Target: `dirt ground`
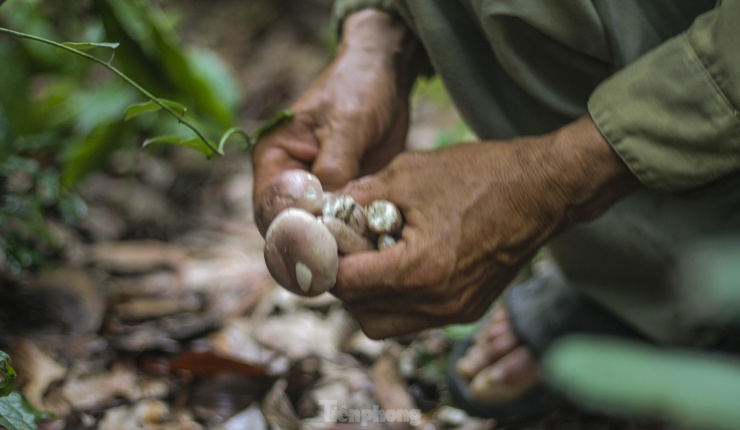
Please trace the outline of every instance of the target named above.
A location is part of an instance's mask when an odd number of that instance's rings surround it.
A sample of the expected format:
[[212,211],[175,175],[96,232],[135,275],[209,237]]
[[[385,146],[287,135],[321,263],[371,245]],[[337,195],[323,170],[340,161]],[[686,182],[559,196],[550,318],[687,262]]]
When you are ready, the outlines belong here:
[[[64,242],[64,264],[58,270],[19,283],[8,327],[1,346],[11,354],[20,376],[19,385],[31,404],[56,415],[41,426],[46,429],[201,429],[290,429],[411,428],[408,424],[372,423],[368,425],[326,422],[323,400],[333,399],[350,409],[395,409],[420,410],[419,429],[494,429],[495,423],[470,418],[452,405],[444,383],[444,368],[452,342],[443,330],[431,330],[414,337],[377,342],[365,337],[339,302],[328,296],[308,300],[295,297],[275,285],[263,264],[262,239],[252,221],[250,159],[245,153],[208,161],[189,150],[173,150],[165,158],[140,150],[116,153],[103,171],[83,182],[78,190],[89,204],[90,215],[76,226],[54,225],[54,234]],[[183,39],[189,44],[212,48],[231,66],[245,94],[240,120],[249,130],[295,100],[331,59],[330,0],[212,0],[207,2],[190,0],[176,3],[183,15]],[[413,127],[409,138],[411,148],[432,148],[444,136],[460,134],[460,119],[436,88],[414,99]],[[659,427],[589,415],[570,407],[520,429],[634,429]]]

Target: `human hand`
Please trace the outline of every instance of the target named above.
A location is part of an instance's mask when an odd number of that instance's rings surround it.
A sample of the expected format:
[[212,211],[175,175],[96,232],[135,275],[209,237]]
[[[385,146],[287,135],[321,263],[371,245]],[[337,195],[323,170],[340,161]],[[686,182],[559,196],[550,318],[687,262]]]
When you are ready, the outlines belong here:
[[317,176],[326,190],[337,189],[358,176],[375,172],[403,149],[408,123],[408,96],[417,72],[418,42],[411,38],[409,30],[395,18],[376,9],[353,13],[345,22],[342,43],[336,59],[292,108],[295,115],[292,120],[264,137],[252,153],[255,179],[253,198],[258,212],[259,196],[273,178],[290,169],[308,170]]
[[603,139],[591,120],[586,118],[549,135],[506,142],[475,143],[463,144],[434,152],[401,154],[379,174],[350,183],[342,192],[352,195],[361,205],[377,199],[390,200],[400,208],[405,217],[402,241],[389,250],[348,255],[340,259],[337,283],[332,293],[344,302],[369,337],[378,338],[400,335],[435,326],[474,321],[484,313],[525,262],[553,235],[577,221],[594,218],[612,203],[636,186],[637,182]]

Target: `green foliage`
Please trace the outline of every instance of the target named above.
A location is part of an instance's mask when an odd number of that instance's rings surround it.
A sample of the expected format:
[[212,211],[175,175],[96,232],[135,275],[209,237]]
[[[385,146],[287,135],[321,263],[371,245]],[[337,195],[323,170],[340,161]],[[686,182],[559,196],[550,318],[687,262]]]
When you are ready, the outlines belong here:
[[37,428],[37,422],[48,417],[48,414],[35,409],[25,400],[21,394],[13,391],[14,384],[16,379],[16,373],[10,364],[10,357],[4,352],[0,350],[0,427],[10,430],[25,430]]
[[198,151],[209,157],[216,153],[209,147],[204,145],[202,141],[198,138],[187,138],[177,135],[160,135],[146,140],[143,144],[144,148],[152,144],[167,144],[187,147]]
[[435,145],[436,148],[441,148],[462,142],[471,141],[476,138],[465,122],[459,122],[454,130],[445,130],[439,133],[436,140]]
[[0,397],[4,397],[8,395],[12,392],[16,378],[16,373],[10,364],[10,357],[4,352],[0,350]]
[[20,393],[14,392],[7,396],[0,398],[0,426],[8,430],[23,430],[36,429],[38,422],[47,418],[50,414],[36,410],[30,405]]
[[[98,48],[107,48],[111,50],[111,56],[107,63],[113,60],[116,48],[121,45],[119,43],[91,42],[64,42],[61,44],[65,47],[80,51],[87,51],[92,50]],[[59,54],[64,54],[71,51],[61,48],[57,48],[56,53]]]
[[13,273],[18,273],[25,269],[37,267],[45,263],[48,256],[53,254],[57,245],[47,232],[45,217],[47,213],[55,213],[68,222],[73,222],[86,214],[86,205],[80,198],[61,187],[58,171],[52,167],[42,167],[39,161],[15,154],[12,148],[2,145],[0,149],[0,187],[3,191],[2,202],[0,206],[0,253],[4,260],[5,267]]
[[180,117],[184,116],[187,110],[186,107],[178,103],[168,100],[159,98],[156,103],[155,101],[151,101],[133,104],[127,107],[125,111],[125,116],[124,120],[127,121],[140,115],[146,113],[155,112],[161,110],[165,106],[166,106],[178,113]]
[[[212,155],[215,151],[203,149],[211,144],[201,133],[210,134],[234,125],[234,112],[240,97],[236,83],[216,56],[202,51],[187,51],[179,47],[171,11],[142,0],[94,0],[71,7],[64,3],[25,0],[6,3],[0,10],[0,26],[11,25],[32,41],[0,36],[0,56],[6,66],[0,76],[0,256],[0,265],[15,272],[38,267],[57,249],[46,229],[46,216],[61,215],[67,221],[84,214],[84,203],[71,192],[75,184],[91,172],[100,168],[115,150],[154,135],[170,135],[187,110],[198,116],[197,126],[186,123],[203,141],[197,144],[193,135],[180,137],[174,141]],[[175,121],[158,117],[138,118],[142,113],[152,113],[164,109],[176,117]],[[141,85],[123,80],[118,67],[134,75]],[[137,103],[148,90],[164,97]],[[56,55],[53,48],[43,44],[54,44],[58,53],[72,52],[78,55]],[[119,75],[102,74],[100,64]],[[85,42],[52,42],[74,38]],[[5,33],[22,34],[5,28]],[[95,57],[102,52],[105,58]]]

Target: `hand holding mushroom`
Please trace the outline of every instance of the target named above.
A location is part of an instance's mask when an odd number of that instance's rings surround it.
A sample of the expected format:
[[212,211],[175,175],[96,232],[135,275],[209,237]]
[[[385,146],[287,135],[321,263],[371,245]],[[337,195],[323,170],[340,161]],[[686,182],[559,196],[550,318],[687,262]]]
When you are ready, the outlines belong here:
[[255,210],[259,210],[258,194],[278,176],[287,170],[298,169],[309,171],[317,176],[326,191],[343,187],[347,182],[360,176],[378,171],[403,149],[409,118],[409,93],[416,74],[404,71],[406,63],[397,58],[400,45],[409,44],[412,40],[407,28],[396,18],[376,10],[367,10],[353,14],[344,21],[342,40],[338,54],[330,66],[292,107],[294,118],[262,138],[253,153]]
[[505,142],[466,143],[431,152],[401,154],[385,169],[376,175],[352,183],[340,191],[362,203],[380,199],[396,202],[405,219],[402,238],[397,245],[384,252],[351,254],[340,258],[337,281],[332,293],[344,302],[369,337],[378,338],[400,335],[451,323],[471,322],[481,317],[518,271],[549,238],[576,222],[593,219],[638,184],[589,118],[584,118],[551,134]]
[[326,196],[324,206],[320,205],[324,198],[322,188],[317,178],[308,172],[297,170],[290,170],[275,178],[272,186],[264,188],[258,199],[260,203],[255,215],[257,223],[261,230],[266,229],[265,260],[270,272],[280,285],[300,295],[313,296],[323,293],[333,287],[336,279],[338,266],[338,255],[374,250],[377,242],[384,249],[396,243],[393,235],[399,234],[402,224],[401,214],[392,203],[385,201],[373,201],[367,211],[348,195]]

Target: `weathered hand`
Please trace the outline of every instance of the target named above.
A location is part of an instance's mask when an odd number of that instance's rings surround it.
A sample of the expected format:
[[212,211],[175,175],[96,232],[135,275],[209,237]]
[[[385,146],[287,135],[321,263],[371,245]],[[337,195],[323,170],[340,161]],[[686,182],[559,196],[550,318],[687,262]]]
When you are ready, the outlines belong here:
[[381,173],[349,184],[344,190],[363,204],[375,199],[389,199],[400,208],[406,219],[402,241],[395,247],[385,251],[354,254],[341,258],[337,283],[332,292],[347,305],[367,335],[374,338],[394,336],[449,323],[470,322],[480,317],[527,260],[554,234],[578,220],[593,218],[636,185],[636,181],[603,139],[591,119],[583,119],[550,135],[507,142],[468,143],[433,152],[401,154]]
[[408,123],[408,97],[411,86],[418,72],[417,58],[420,48],[406,27],[396,18],[374,9],[353,14],[345,21],[344,34],[338,55],[331,65],[292,108],[295,118],[263,138],[252,153],[255,176],[254,198],[278,175],[288,169],[308,169],[317,176],[326,190],[336,189],[362,174],[373,173],[387,164],[389,160],[403,149]]

